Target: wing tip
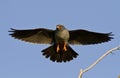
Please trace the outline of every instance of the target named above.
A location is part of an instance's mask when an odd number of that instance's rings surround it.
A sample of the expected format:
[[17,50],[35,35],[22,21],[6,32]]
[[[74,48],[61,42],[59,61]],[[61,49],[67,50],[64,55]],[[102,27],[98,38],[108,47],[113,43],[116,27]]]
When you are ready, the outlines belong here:
[[111,32],[109,32],[108,34],[109,36],[113,36],[115,35]]
[[113,39],[115,38],[111,37],[115,35],[111,32],[109,34],[108,32],[109,42],[112,38]]
[[7,32],[13,32],[17,29],[9,28],[11,29]]
[[[10,29],[8,32],[15,32],[15,29],[11,28]],[[9,34],[9,35],[13,37],[13,33]]]

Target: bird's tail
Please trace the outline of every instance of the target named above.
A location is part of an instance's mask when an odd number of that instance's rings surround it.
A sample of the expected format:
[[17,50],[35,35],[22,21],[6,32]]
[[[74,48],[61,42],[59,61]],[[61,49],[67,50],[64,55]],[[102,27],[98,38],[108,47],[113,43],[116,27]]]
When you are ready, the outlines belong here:
[[55,44],[51,46],[43,50],[42,49],[43,54],[46,58],[50,58],[51,61],[56,62],[54,61],[59,62],[66,62],[72,60],[74,59],[72,58],[75,58],[79,55],[68,45],[66,46],[67,50],[68,51],[61,50],[58,52],[56,52],[56,48],[57,48],[56,44]]

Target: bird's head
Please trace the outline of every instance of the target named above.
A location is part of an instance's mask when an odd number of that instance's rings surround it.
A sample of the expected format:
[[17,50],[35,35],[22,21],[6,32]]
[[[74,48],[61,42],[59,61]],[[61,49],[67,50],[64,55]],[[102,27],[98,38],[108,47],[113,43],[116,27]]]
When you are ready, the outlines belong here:
[[56,26],[56,30],[62,30],[66,28],[62,25],[60,24],[59,24]]

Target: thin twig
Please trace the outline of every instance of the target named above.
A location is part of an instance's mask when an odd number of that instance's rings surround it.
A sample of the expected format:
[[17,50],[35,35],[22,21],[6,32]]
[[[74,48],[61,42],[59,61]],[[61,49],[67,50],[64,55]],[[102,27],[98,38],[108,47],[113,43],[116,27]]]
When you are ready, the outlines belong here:
[[116,50],[120,50],[120,46],[118,46],[116,47],[111,49],[105,53],[92,64],[90,66],[83,70],[81,68],[78,78],[82,78],[83,73],[84,73],[90,70],[91,69],[97,64],[104,58],[109,54]]

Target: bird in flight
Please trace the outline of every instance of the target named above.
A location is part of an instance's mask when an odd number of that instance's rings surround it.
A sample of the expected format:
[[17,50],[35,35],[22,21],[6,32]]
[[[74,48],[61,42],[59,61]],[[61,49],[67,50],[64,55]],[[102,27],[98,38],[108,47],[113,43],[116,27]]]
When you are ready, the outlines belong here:
[[102,33],[94,32],[86,30],[81,29],[73,30],[67,30],[63,25],[59,24],[56,26],[56,30],[54,30],[43,28],[31,29],[23,30],[19,30],[11,28],[12,29],[8,32],[12,32],[8,35],[10,35],[16,39],[20,39],[20,40],[33,43],[42,44],[48,44],[52,45],[47,48],[43,50],[42,51],[43,55],[47,58],[50,58],[51,61],[56,62],[67,62],[72,60],[78,56],[78,53],[73,50],[70,46],[70,44],[73,45],[85,45],[96,44],[111,41],[109,40],[113,39],[111,31],[110,33]]

